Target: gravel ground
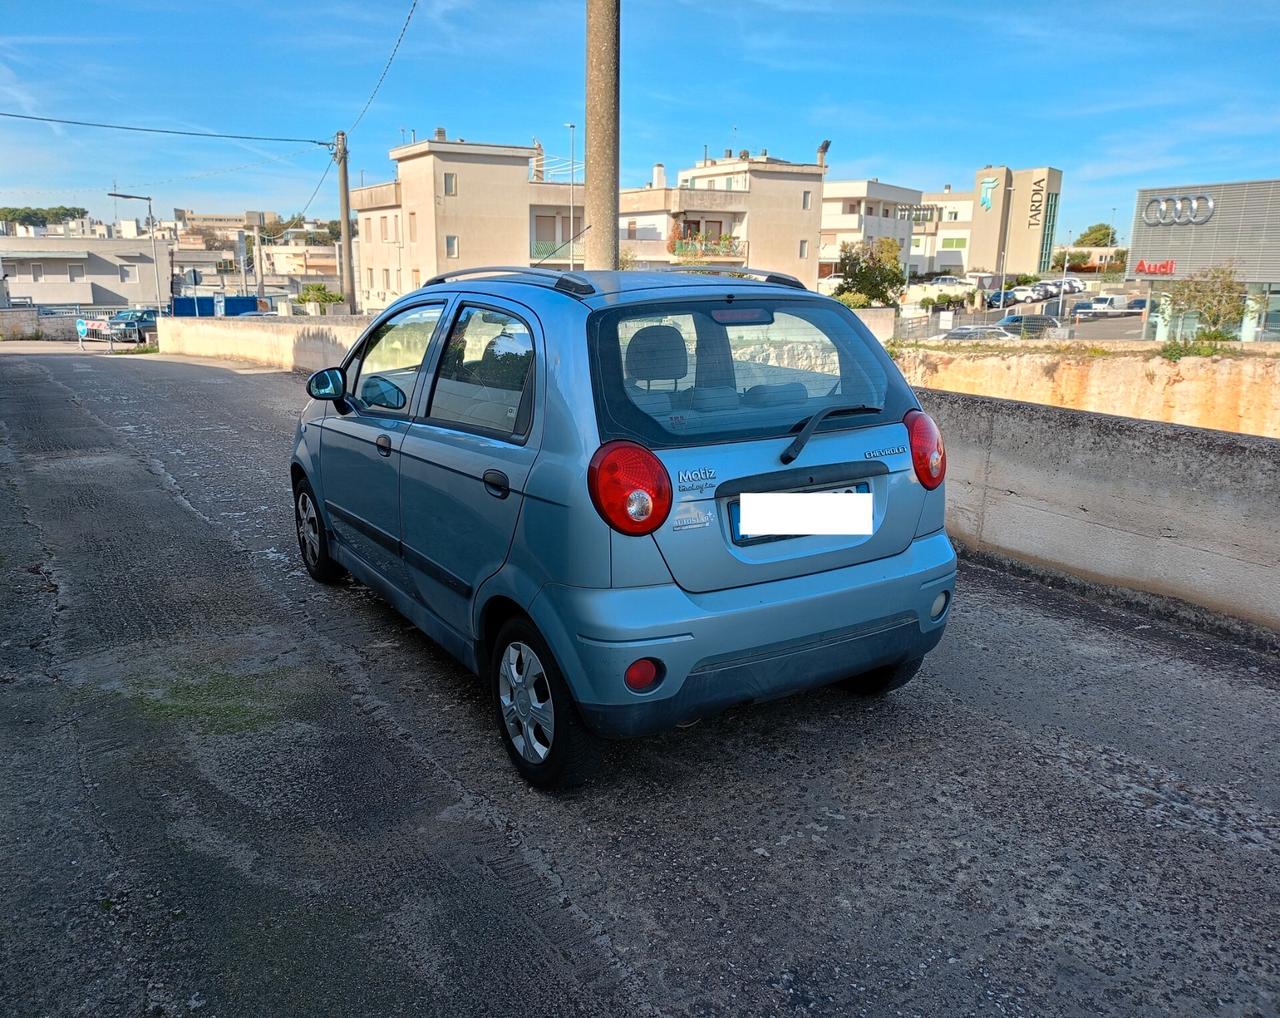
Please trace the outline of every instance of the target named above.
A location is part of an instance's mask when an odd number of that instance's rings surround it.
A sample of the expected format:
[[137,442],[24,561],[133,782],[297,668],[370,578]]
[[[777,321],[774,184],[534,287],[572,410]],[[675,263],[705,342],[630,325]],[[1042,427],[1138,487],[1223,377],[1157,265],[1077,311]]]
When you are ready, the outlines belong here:
[[966,563],[949,632],[914,684],[868,703],[833,689],[733,711],[690,729],[613,747],[608,771],[592,786],[556,798],[528,790],[507,764],[478,684],[366,588],[313,585],[295,557],[286,463],[302,389],[297,376],[217,362],[78,353],[4,344],[0,367],[0,1013],[18,1015],[1012,1015],[1273,1016],[1280,1012],[1280,666],[1274,656],[1028,580]]

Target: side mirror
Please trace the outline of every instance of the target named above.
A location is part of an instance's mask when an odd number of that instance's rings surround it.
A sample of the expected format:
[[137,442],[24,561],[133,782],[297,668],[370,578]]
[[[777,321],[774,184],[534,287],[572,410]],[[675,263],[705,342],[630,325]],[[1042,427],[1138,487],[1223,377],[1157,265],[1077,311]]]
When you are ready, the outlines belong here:
[[369,406],[392,410],[402,410],[407,403],[407,397],[403,390],[381,375],[372,375],[361,380],[359,398]]
[[342,399],[346,391],[346,379],[344,370],[339,367],[330,367],[314,373],[308,380],[306,386],[308,394],[311,398],[319,400],[334,401]]

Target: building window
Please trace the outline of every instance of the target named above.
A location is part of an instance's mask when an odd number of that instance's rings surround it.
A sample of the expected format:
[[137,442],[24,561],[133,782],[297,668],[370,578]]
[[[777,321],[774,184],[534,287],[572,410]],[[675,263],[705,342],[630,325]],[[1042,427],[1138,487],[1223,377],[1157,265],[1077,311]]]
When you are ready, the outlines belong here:
[[637,239],[637,221],[631,220],[627,222],[626,233],[627,239],[632,240]]
[[416,242],[417,238],[416,221],[416,212],[410,212],[408,218],[409,242]]
[[459,239],[457,235],[446,235],[446,256],[449,258],[459,258]]
[[43,265],[40,263],[32,263],[30,267],[31,277],[32,282],[35,283],[41,282],[43,278]]
[[946,215],[947,221],[953,222],[958,221],[958,210],[948,210]]
[[802,209],[807,210],[811,209],[812,199],[812,192],[808,190],[802,191]]
[[716,189],[716,183],[715,179],[707,179],[707,189]]
[[456,196],[457,192],[457,174],[453,172],[446,172],[444,175],[444,194],[448,196]]
[[941,239],[941,249],[959,250],[967,248],[967,238],[961,237],[949,237]]
[[801,239],[799,243],[799,259],[807,259],[809,251],[809,241],[806,239]]
[[371,268],[367,268],[367,290],[372,291],[374,284],[374,270]]
[[398,243],[400,241],[399,222],[399,216],[397,214],[393,216],[393,240]]
[[373,235],[372,226],[372,217],[365,217],[363,229],[362,229],[359,234],[371,240]]
[[380,217],[380,239],[384,242],[388,240],[388,219],[385,215]]
[[131,264],[121,264],[119,267],[119,279],[121,283],[136,283],[138,278],[137,267]]
[[874,216],[877,214],[874,206],[869,203],[865,204],[865,216]]
[[83,281],[85,274],[85,266],[82,264],[68,264],[67,268],[68,274],[68,281],[73,283]]
[[385,291],[390,289],[390,272],[389,268],[382,268],[382,280],[383,290]]
[[416,269],[412,269],[412,285],[415,290],[421,286],[421,277],[420,270]]
[[892,207],[887,205],[882,208],[881,214],[882,218],[887,218],[891,216]]
[[731,191],[734,187],[733,177],[729,177],[725,179],[725,189]]
[[396,271],[396,292],[398,293],[402,292],[402,270],[398,268]]

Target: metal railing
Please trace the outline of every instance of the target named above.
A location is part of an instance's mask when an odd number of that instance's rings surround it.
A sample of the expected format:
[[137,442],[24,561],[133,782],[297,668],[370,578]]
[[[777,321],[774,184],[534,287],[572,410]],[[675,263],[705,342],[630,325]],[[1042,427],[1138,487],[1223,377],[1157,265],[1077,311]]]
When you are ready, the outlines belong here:
[[691,257],[745,257],[746,244],[733,235],[723,235],[718,238],[693,237],[677,239],[674,253],[678,256]]
[[571,259],[580,262],[583,258],[585,244],[581,241],[568,242],[549,240],[532,240],[530,244],[530,258],[537,260],[546,259],[567,261]]

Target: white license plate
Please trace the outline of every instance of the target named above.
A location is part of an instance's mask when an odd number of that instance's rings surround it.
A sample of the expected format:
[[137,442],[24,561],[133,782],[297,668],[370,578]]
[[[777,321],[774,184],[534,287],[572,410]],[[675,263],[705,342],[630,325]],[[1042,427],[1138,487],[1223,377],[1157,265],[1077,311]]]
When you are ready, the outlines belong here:
[[741,537],[745,539],[772,536],[842,535],[865,536],[872,534],[873,495],[868,492],[772,492],[768,493],[744,493],[740,496],[739,525]]

